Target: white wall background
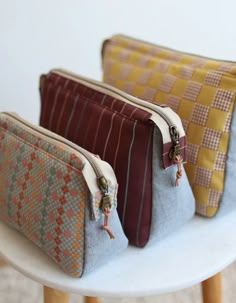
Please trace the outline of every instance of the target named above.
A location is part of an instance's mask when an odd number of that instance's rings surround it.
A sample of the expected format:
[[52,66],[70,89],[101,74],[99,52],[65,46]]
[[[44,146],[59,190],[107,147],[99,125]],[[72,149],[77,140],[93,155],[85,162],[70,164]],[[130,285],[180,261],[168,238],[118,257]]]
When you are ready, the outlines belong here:
[[33,122],[38,122],[40,104],[38,93],[38,79],[40,74],[56,67],[62,67],[83,75],[99,79],[101,78],[100,49],[102,40],[115,33],[123,33],[181,50],[217,58],[236,61],[236,24],[235,20],[236,0],[222,0],[72,0],[0,0],[0,110],[14,111]]

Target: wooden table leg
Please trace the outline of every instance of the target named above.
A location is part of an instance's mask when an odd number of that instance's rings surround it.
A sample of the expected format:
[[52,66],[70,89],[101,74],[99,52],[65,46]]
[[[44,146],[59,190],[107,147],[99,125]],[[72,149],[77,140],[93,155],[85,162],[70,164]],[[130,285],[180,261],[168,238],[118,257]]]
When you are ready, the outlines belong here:
[[61,291],[44,286],[44,303],[69,303],[69,294]]
[[202,282],[202,289],[203,303],[222,303],[222,278],[221,273],[219,273]]
[[0,259],[0,267],[8,266],[7,265],[7,263],[2,259]]
[[84,297],[84,303],[99,303],[99,299],[95,297]]

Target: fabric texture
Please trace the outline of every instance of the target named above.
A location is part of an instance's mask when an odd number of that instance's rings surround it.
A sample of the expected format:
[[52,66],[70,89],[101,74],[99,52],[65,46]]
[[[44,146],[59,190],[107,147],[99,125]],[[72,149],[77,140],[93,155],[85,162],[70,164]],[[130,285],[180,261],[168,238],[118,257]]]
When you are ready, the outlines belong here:
[[225,184],[219,209],[217,216],[220,216],[225,215],[232,211],[232,210],[236,208],[235,198],[236,196],[236,174],[235,170],[236,164],[236,139],[235,141],[236,135],[236,111],[234,111],[232,121],[230,136],[230,140],[228,154],[227,156],[226,169]]
[[184,169],[183,171],[183,175],[181,179],[181,186],[175,188],[173,185],[176,173],[176,167],[171,167],[164,171],[162,167],[160,143],[161,143],[161,137],[157,128],[154,129],[153,148],[153,199],[152,218],[151,231],[148,246],[150,246],[166,236],[177,230],[193,217],[195,210],[195,200]]
[[[153,125],[149,121],[150,114],[142,110],[134,111],[135,107],[128,104],[124,107],[124,103],[109,96],[98,92],[85,86],[52,73],[50,73],[41,89],[41,100],[42,104],[40,121],[40,125],[60,135],[81,146],[87,150],[98,155],[112,166],[114,170],[119,184],[118,197],[118,211],[122,225],[130,242],[139,246],[143,246],[148,241],[151,222],[152,194],[152,148]],[[138,242],[136,242],[137,236],[137,225],[139,224],[143,227],[139,229]]]
[[85,213],[85,253],[84,268],[83,275],[84,275],[105,264],[112,260],[126,249],[128,245],[128,241],[124,233],[118,216],[117,211],[113,211],[110,216],[109,221],[109,225],[112,231],[115,235],[115,239],[109,240],[107,234],[101,231],[101,227],[103,224],[104,219],[102,215],[98,221],[94,221],[90,219],[90,209],[87,203]]
[[[94,238],[89,248],[95,250],[97,244],[99,248],[97,258],[93,259],[87,256],[85,245],[86,232],[84,227],[90,224],[87,220],[91,221],[92,208],[94,208],[88,186],[83,175],[84,163],[79,157],[65,149],[63,145],[45,139],[40,132],[33,130],[30,124],[20,123],[5,114],[0,114],[0,184],[0,218],[9,225],[18,230],[39,247],[67,273],[76,277],[80,277],[84,270],[84,257],[90,269],[94,269],[101,263],[103,254],[100,243]],[[113,228],[119,232],[114,247],[106,232],[101,229],[101,210],[99,218],[93,225],[97,230],[97,236],[103,234],[103,246],[110,246],[114,251],[111,257],[127,246],[127,240],[122,232],[119,220],[113,214]],[[85,212],[85,207],[90,208],[90,219]],[[113,194],[116,194],[116,190],[112,189]],[[117,213],[114,208],[112,212]]]
[[12,124],[8,120],[0,119],[0,155],[1,170],[0,177],[1,188],[0,197],[0,215],[1,219],[25,235],[45,252],[68,273],[80,276],[83,270],[84,242],[84,211],[88,198],[85,181],[80,170],[73,169],[68,166],[61,164],[59,159],[55,157],[50,157],[44,150],[29,142],[22,133],[22,129]]
[[[116,174],[119,185],[118,196],[118,211],[120,219],[126,235],[131,244],[142,247],[146,244],[149,238],[152,218],[152,211],[153,203],[159,203],[153,197],[153,176],[152,172],[153,142],[153,137],[154,125],[150,118],[151,114],[144,110],[138,108],[115,97],[114,94],[104,93],[79,82],[65,76],[59,75],[52,71],[45,78],[41,83],[41,101],[42,105],[41,110],[40,125],[60,135],[98,155],[112,166]],[[163,143],[160,141],[161,146],[157,147],[161,152],[160,158],[162,162],[162,151],[166,151],[163,147]],[[168,126],[165,121],[167,132],[169,132]],[[170,186],[174,186],[174,179],[173,182]],[[176,198],[182,200],[178,195]],[[156,182],[159,182],[158,177]]]
[[211,217],[215,215],[219,207],[224,187],[226,165],[230,135],[230,128],[235,101],[236,81],[236,64],[232,62],[217,61],[172,50],[123,36],[117,35],[106,41],[103,46],[103,57],[104,81],[135,96],[157,103],[165,103],[178,113],[182,120],[188,140],[186,170],[196,201],[197,212],[202,215]]

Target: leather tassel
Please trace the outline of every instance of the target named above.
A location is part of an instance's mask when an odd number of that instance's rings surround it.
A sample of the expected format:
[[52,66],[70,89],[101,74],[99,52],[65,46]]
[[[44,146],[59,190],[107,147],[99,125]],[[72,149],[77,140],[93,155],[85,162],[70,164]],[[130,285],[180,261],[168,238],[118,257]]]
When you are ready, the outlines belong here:
[[110,239],[115,239],[115,237],[111,230],[109,226],[109,217],[111,213],[111,211],[109,207],[106,207],[104,210],[103,215],[104,213],[104,226],[103,224],[102,229],[106,231],[110,237]]
[[177,155],[175,159],[175,163],[177,164],[177,168],[176,177],[175,186],[179,186],[179,180],[182,176],[182,164],[183,160],[182,156],[178,155]]

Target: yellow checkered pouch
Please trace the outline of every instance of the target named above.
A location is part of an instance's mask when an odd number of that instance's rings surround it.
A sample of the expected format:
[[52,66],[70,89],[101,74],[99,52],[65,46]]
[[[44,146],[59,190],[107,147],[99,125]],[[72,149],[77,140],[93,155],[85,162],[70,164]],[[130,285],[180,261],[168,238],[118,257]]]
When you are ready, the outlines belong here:
[[188,139],[186,172],[195,196],[197,213],[206,216],[211,217],[215,215],[220,207],[220,214],[232,209],[234,198],[236,194],[236,156],[234,152],[236,148],[236,113],[234,109],[236,85],[236,63],[211,59],[181,52],[162,47],[121,35],[116,35],[105,41],[102,48],[104,81],[131,94],[146,100],[161,104],[166,104],[176,111],[181,118]]

